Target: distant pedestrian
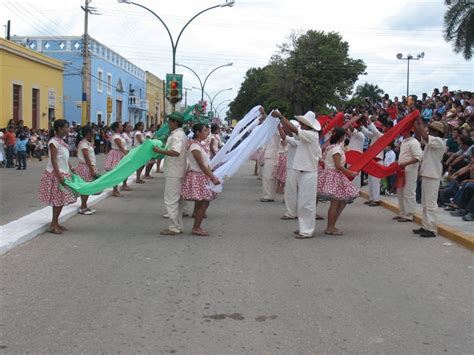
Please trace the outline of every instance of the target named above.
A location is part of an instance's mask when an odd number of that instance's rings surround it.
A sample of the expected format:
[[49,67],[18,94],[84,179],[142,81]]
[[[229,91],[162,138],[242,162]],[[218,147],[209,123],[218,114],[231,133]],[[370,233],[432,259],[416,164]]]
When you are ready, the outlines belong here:
[[28,140],[24,134],[20,134],[19,137],[16,142],[17,167],[17,170],[26,170],[26,164],[27,150]]
[[60,235],[67,230],[64,226],[59,224],[59,216],[64,206],[76,202],[77,196],[74,192],[67,187],[63,185],[65,178],[70,179],[73,170],[69,163],[69,146],[63,141],[68,132],[68,122],[62,119],[54,120],[53,130],[50,135],[50,139],[48,143],[50,157],[46,169],[42,174],[38,194],[39,200],[51,206],[53,210],[52,220],[47,231],[51,233]]
[[[89,126],[85,126],[82,130],[81,134],[83,138],[79,143],[78,148],[78,158],[79,162],[76,170],[78,175],[86,182],[90,182],[97,178],[97,173],[95,151],[94,142],[93,144],[94,138],[93,129]],[[97,210],[90,209],[87,204],[89,196],[87,195],[81,195],[81,206],[79,209],[79,214],[86,215],[90,215],[94,214]]]
[[14,126],[9,126],[7,131],[4,136],[5,145],[6,149],[6,158],[7,162],[6,167],[9,168],[14,168],[14,152],[16,143],[16,139]]

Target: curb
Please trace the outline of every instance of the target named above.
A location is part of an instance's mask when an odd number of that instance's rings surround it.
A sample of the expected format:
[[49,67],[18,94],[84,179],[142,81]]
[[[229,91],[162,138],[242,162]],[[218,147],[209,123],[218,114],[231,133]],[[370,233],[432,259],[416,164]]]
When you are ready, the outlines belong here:
[[[15,247],[24,243],[44,233],[47,229],[51,221],[51,207],[48,206],[43,208],[4,225],[0,226],[0,255],[3,255]],[[60,222],[63,223],[78,214],[78,210],[80,206],[80,199],[75,203],[64,207],[61,213]],[[100,195],[93,195],[89,197],[88,204],[89,206],[93,206],[109,197],[112,193],[112,189],[105,189]],[[129,177],[128,182],[129,185],[135,185],[135,178]]]
[[[462,231],[456,229],[443,224],[438,223],[438,234],[459,244],[471,250],[474,250],[474,238],[466,233]],[[381,200],[381,206],[395,213],[399,213],[399,209],[396,204]],[[414,222],[421,225],[422,218],[419,213],[415,213]],[[360,190],[360,196],[368,200],[370,196],[365,192]]]

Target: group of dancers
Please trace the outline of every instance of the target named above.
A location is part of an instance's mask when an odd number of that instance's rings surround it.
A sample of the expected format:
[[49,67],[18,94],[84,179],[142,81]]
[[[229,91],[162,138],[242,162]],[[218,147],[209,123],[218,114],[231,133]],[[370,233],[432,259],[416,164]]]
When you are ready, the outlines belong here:
[[[198,236],[209,236],[208,232],[200,227],[209,204],[217,195],[207,187],[211,184],[217,185],[221,183],[213,173],[210,166],[211,151],[216,152],[220,147],[219,129],[213,126],[213,135],[207,125],[202,123],[193,124],[190,140],[183,130],[184,116],[177,111],[168,116],[168,122],[170,133],[164,148],[153,147],[154,152],[164,157],[163,162],[165,179],[164,200],[169,220],[169,227],[161,231],[161,235],[175,235],[182,234],[184,229],[182,218],[186,201],[195,201],[193,214],[194,222],[191,234]],[[52,207],[52,219],[47,231],[59,235],[68,229],[58,221],[63,207],[76,202],[79,195],[64,184],[65,179],[71,179],[72,174],[77,174],[86,182],[90,182],[99,176],[94,151],[92,128],[86,125],[82,131],[82,139],[78,146],[78,165],[74,168],[69,161],[69,149],[64,140],[68,132],[69,123],[65,120],[59,119],[54,122],[48,145],[49,157],[47,166],[41,177],[38,195],[39,200]],[[133,149],[143,144],[145,138],[154,138],[143,133],[143,122],[136,123],[134,134],[130,134],[133,129],[129,123],[114,122],[112,126],[111,149],[106,158],[103,170],[110,171]],[[141,178],[142,171],[146,168],[145,178],[156,162],[158,170],[161,163],[159,159],[150,161],[136,171],[136,183],[145,183]],[[97,212],[87,206],[88,196],[83,195],[78,213],[84,215],[91,215]],[[132,191],[125,179],[120,187],[115,185],[111,196],[122,197],[121,191]]]
[[[346,150],[363,151],[365,137],[369,138],[372,144],[382,137],[387,128],[378,121],[372,122],[364,113],[348,117],[341,127],[336,126],[324,136],[320,137],[321,125],[312,111],[289,121],[279,110],[272,110],[271,117],[280,121],[277,133],[273,135],[260,156],[262,164],[261,174],[263,190],[262,202],[273,202],[277,188],[283,190],[286,210],[281,219],[286,220],[298,220],[299,229],[295,231],[295,238],[300,239],[314,238],[316,219],[324,219],[316,213],[317,200],[331,201],[324,233],[330,235],[344,235],[343,231],[335,226],[347,204],[355,200],[359,195],[361,181],[359,173],[351,170],[346,163]],[[177,111],[168,116],[169,134],[164,148],[153,147],[154,152],[162,156],[165,180],[164,201],[170,225],[161,231],[162,235],[178,235],[184,232],[183,219],[186,201],[194,201],[192,236],[206,236],[210,235],[201,225],[210,203],[217,196],[209,186],[222,184],[211,168],[210,160],[222,146],[219,135],[219,126],[213,125],[210,130],[207,124],[195,123],[187,136],[183,128],[184,116]],[[442,123],[436,122],[430,123],[427,129],[419,117],[413,126],[402,132],[403,141],[399,161],[404,184],[398,184],[398,193],[400,212],[395,219],[401,222],[413,220],[416,181],[418,176],[418,164],[422,183],[423,227],[413,231],[423,237],[436,236],[436,200],[441,174],[441,162],[445,146]],[[78,195],[64,184],[65,179],[70,179],[73,173],[78,174],[86,183],[92,181],[98,176],[91,127],[85,126],[82,132],[83,139],[78,146],[78,164],[75,169],[69,162],[69,149],[63,138],[68,134],[68,123],[64,120],[55,120],[54,131],[48,143],[50,157],[46,168],[41,177],[38,196],[41,201],[52,206],[53,214],[48,232],[61,235],[67,229],[58,222],[63,206],[76,202]],[[106,171],[112,171],[129,151],[142,144],[147,137],[143,123],[137,123],[133,135],[131,124],[115,122],[112,126],[112,148],[107,156],[104,167]],[[370,206],[380,205],[380,179],[370,176],[369,181]],[[146,166],[145,177],[157,161],[153,160],[136,170],[136,183],[143,183],[141,175]],[[97,212],[87,206],[88,196],[81,196],[80,214],[91,215]],[[422,153],[419,141],[412,136],[414,132],[425,143],[425,149]],[[260,125],[267,117],[262,106],[259,119]],[[131,191],[126,179],[121,186],[121,191]],[[112,196],[121,197],[118,186],[114,186]],[[275,183],[275,176],[279,182],[279,187]],[[345,147],[346,138],[350,143]]]

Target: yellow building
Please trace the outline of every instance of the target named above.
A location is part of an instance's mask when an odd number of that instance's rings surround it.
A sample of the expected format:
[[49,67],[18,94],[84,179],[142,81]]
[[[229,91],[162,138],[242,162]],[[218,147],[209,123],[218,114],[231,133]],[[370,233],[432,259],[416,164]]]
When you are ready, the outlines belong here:
[[164,87],[163,80],[158,77],[150,72],[146,70],[146,84],[147,98],[149,105],[147,116],[147,124],[162,124],[166,115],[170,113],[170,105],[168,101],[164,98]]
[[23,120],[25,126],[37,129],[47,129],[49,120],[63,118],[63,76],[64,66],[61,61],[46,56],[10,41],[0,38],[0,127],[6,127],[10,118],[17,122]]

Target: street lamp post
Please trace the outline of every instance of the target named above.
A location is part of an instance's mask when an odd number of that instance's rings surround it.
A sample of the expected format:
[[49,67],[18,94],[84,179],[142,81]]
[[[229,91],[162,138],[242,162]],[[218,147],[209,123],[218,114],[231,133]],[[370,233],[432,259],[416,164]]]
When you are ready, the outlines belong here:
[[154,15],[164,26],[169,36],[171,42],[172,50],[172,73],[175,74],[176,60],[176,54],[179,41],[183,32],[190,23],[197,17],[207,11],[220,7],[231,7],[235,4],[235,0],[227,0],[224,3],[207,8],[201,11],[192,17],[183,27],[178,35],[178,36],[175,42],[174,39],[168,27],[164,21],[155,12],[148,8],[140,4],[134,2],[130,0],[118,0],[119,3],[123,3],[130,4],[140,7],[148,11]]
[[203,101],[204,100],[205,88],[206,83],[211,74],[212,74],[217,70],[224,67],[232,66],[234,64],[232,63],[228,63],[217,67],[212,70],[206,77],[204,81],[202,81],[200,77],[196,72],[196,71],[191,68],[188,66],[182,64],[176,63],[177,66],[180,66],[185,68],[189,70],[197,77],[201,87],[200,89],[201,91],[201,101]]
[[215,111],[217,117],[219,111],[219,107],[223,104],[227,102],[232,101],[231,99],[226,99],[228,100],[225,100],[221,102],[216,106],[215,107],[214,111]]
[[[216,97],[221,93],[225,91],[233,90],[231,89],[233,88],[229,88],[221,90],[215,94],[213,98],[211,98],[211,97],[207,91],[203,91],[206,96],[208,97],[210,104],[210,110],[213,111],[213,103]],[[191,87],[194,89],[200,90],[199,89],[201,88],[195,87]]]
[[409,78],[410,64],[410,60],[419,60],[423,58],[424,58],[425,54],[426,53],[422,52],[415,57],[413,55],[409,54],[404,58],[402,53],[398,53],[395,57],[399,60],[406,60],[407,62],[407,93],[406,95],[408,98],[409,94]]

